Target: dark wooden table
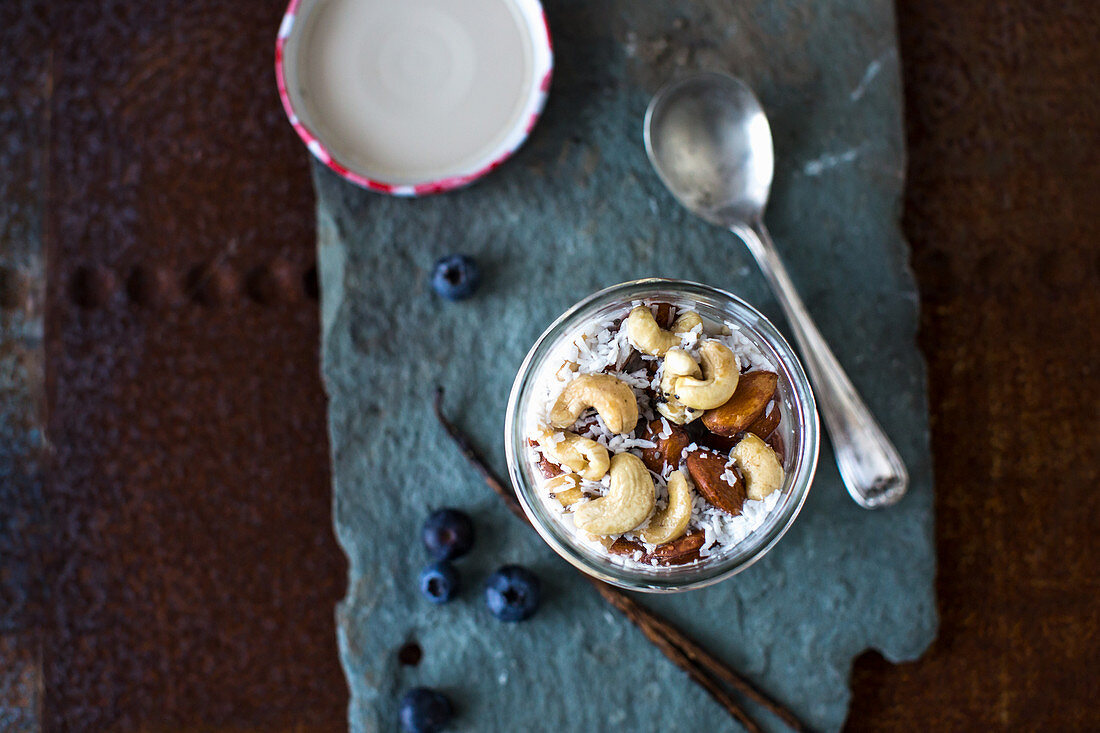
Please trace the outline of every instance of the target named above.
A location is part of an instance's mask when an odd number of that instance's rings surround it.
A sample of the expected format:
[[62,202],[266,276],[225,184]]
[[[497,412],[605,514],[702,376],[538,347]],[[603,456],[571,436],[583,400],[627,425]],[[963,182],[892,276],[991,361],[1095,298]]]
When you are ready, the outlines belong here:
[[[324,403],[317,364],[318,323],[312,200],[305,154],[283,117],[272,82],[272,42],[282,9],[280,0],[26,1],[0,4],[0,198],[21,203],[0,219],[0,251],[18,236],[44,243],[46,263],[42,471],[0,483],[0,702],[51,730],[223,728],[277,730],[337,730],[344,725],[347,693],[336,655],[332,609],[343,593],[344,561],[331,533]],[[922,292],[921,343],[929,363],[937,489],[940,637],[922,661],[896,667],[869,653],[855,663],[851,729],[1096,729],[1100,626],[1097,622],[1100,429],[1100,98],[1093,88],[1100,61],[1100,14],[1094,1],[900,0],[898,11],[905,80],[910,160],[904,219]],[[0,272],[0,310],[42,310],[38,289],[11,267]]]

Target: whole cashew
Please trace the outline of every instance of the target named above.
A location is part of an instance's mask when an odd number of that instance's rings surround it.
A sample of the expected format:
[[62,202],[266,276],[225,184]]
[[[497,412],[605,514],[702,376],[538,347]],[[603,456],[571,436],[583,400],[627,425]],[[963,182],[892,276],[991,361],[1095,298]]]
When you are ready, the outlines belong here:
[[663,544],[679,538],[686,530],[692,514],[692,491],[684,471],[678,470],[671,474],[668,483],[668,505],[654,515],[641,534],[645,542],[652,544]]
[[675,399],[688,407],[699,410],[708,410],[722,405],[728,401],[736,389],[740,372],[739,359],[727,346],[710,339],[701,346],[703,380],[690,376],[676,377],[672,383],[672,394]]
[[679,334],[688,332],[697,325],[702,325],[702,319],[698,314],[690,311],[683,314],[673,323],[670,331],[661,328],[649,308],[644,305],[633,308],[626,321],[626,325],[630,341],[641,352],[656,356],[663,356],[670,349],[680,345],[681,340]]
[[730,456],[742,473],[746,483],[746,495],[749,499],[761,500],[783,486],[784,472],[773,449],[769,445],[752,433],[748,433],[732,450]]
[[631,311],[626,321],[626,325],[629,339],[634,346],[641,352],[656,356],[662,356],[672,347],[679,345],[680,341],[679,337],[661,328],[648,307],[644,306],[637,306]]
[[618,378],[605,374],[585,374],[568,383],[559,396],[550,413],[550,423],[553,428],[569,428],[588,407],[594,407],[609,430],[615,433],[625,433],[634,429],[638,421],[638,404],[633,390]]
[[672,396],[676,380],[681,377],[702,377],[701,369],[688,352],[680,348],[673,348],[666,353],[663,368],[662,378],[660,386],[667,399],[667,402],[659,402],[656,406],[657,411],[663,416],[677,424],[685,424],[698,418],[703,414],[703,410],[694,410]]
[[609,491],[606,495],[579,506],[574,513],[574,522],[577,529],[598,535],[618,534],[635,529],[649,517],[655,507],[655,492],[652,479],[642,460],[631,453],[620,453],[612,457],[610,467],[611,478]]
[[564,438],[555,443],[553,439],[554,432],[543,429],[537,438],[541,448],[554,462],[567,467],[584,478],[596,482],[606,474],[610,464],[609,454],[606,448],[597,442],[570,432],[564,432]]

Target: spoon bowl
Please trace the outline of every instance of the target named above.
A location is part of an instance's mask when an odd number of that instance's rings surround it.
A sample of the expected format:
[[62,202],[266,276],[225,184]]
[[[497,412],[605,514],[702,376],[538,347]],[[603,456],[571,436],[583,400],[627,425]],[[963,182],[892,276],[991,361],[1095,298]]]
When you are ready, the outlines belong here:
[[737,79],[718,73],[701,73],[670,84],[657,93],[650,104],[643,123],[646,152],[662,182],[682,205],[707,221],[728,228],[745,242],[780,303],[801,351],[817,395],[817,402],[831,436],[839,471],[852,498],[864,508],[884,507],[899,501],[908,489],[908,472],[897,451],[858,394],[805,307],[762,221],[774,172],[774,157],[770,128],[762,107],[749,87]]
[[732,220],[750,221],[760,217],[766,205],[774,171],[774,158],[769,124],[761,105],[749,87],[739,80],[718,73],[702,73],[664,87],[653,99],[646,113],[644,139],[647,153],[663,183],[684,206],[711,223],[727,227]]

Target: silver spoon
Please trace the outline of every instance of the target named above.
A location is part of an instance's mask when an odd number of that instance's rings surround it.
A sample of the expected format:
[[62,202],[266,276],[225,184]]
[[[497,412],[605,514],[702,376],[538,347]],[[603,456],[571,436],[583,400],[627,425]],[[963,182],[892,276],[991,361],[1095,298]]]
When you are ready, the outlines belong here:
[[773,175],[774,159],[770,129],[765,113],[750,88],[737,79],[717,73],[702,73],[668,85],[656,94],[646,112],[644,131],[646,151],[661,180],[681,204],[703,219],[731,230],[742,239],[754,257],[782,307],[808,367],[819,406],[830,433],[839,470],[852,498],[865,509],[887,506],[900,500],[908,488],[908,472],[893,444],[868,410],[808,313],[776,251],[762,220]]

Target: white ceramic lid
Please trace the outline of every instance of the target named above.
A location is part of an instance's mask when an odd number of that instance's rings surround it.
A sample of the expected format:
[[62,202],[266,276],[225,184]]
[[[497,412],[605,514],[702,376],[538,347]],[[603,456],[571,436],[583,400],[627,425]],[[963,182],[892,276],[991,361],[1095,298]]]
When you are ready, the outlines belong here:
[[277,40],[276,67],[280,93],[292,124],[315,156],[345,177],[368,188],[401,195],[421,195],[463,186],[495,167],[523,142],[542,109],[552,70],[552,51],[547,27],[539,0],[292,0]]

